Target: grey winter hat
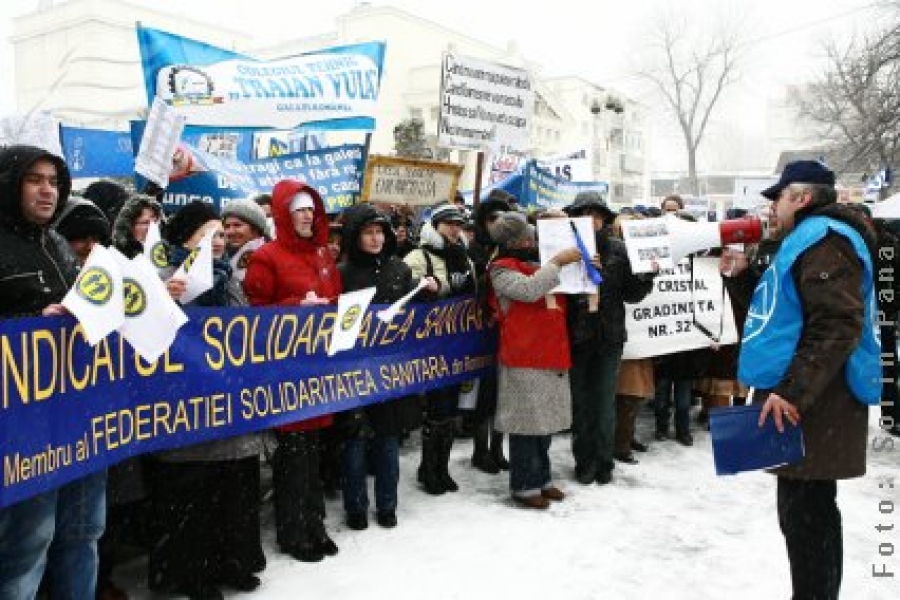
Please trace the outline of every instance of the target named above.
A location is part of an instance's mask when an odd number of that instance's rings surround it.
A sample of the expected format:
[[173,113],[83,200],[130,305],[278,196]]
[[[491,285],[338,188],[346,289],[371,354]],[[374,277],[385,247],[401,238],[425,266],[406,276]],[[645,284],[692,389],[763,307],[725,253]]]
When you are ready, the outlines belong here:
[[256,229],[261,236],[267,234],[267,225],[266,216],[263,210],[255,201],[246,199],[237,199],[229,202],[225,205],[222,211],[222,218],[223,220],[230,216],[235,217],[247,223]]
[[499,213],[495,220],[487,225],[488,232],[493,242],[499,245],[507,245],[519,240],[527,235],[529,228],[525,215],[518,212],[511,211]]

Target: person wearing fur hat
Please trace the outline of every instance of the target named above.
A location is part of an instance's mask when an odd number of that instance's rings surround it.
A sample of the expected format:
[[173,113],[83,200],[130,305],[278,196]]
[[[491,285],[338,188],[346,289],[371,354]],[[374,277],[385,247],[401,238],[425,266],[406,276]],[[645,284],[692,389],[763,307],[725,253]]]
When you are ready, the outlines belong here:
[[[490,474],[496,474],[510,467],[503,453],[503,434],[494,430],[492,425],[497,401],[497,384],[496,373],[492,372],[479,380],[477,403],[472,415],[473,451],[470,463],[480,471]],[[496,252],[497,248],[488,231],[488,227],[500,214],[513,210],[514,196],[496,187],[475,209],[473,214],[474,238],[468,245],[468,253],[475,266],[480,282],[486,277],[487,265]],[[482,285],[479,289],[482,290],[480,305],[486,310],[486,286]]]
[[575,247],[560,251],[543,266],[539,266],[534,229],[519,212],[503,212],[487,226],[492,239],[498,246],[497,257],[489,264],[490,300],[500,326],[500,340],[498,360],[499,388],[495,428],[509,435],[510,457],[510,489],[514,501],[526,508],[547,509],[552,501],[562,501],[566,495],[552,483],[549,451],[552,435],[571,426],[571,397],[567,379],[571,361],[566,323],[566,297],[560,294],[550,295],[550,290],[559,284],[561,267],[582,260],[580,251]]
[[[0,283],[4,292],[0,295],[0,319],[62,315],[67,313],[61,302],[76,280],[76,260],[66,242],[50,225],[61,213],[71,190],[71,178],[66,163],[59,157],[34,146],[14,145],[0,149]],[[102,470],[0,509],[0,598],[35,598],[45,570],[53,598],[93,599],[96,592],[97,566],[97,542],[104,530],[106,471]],[[52,403],[60,399],[52,397],[47,400]]]
[[[285,306],[334,304],[342,291],[341,278],[327,246],[329,223],[324,204],[315,188],[294,180],[282,180],[274,188],[272,194],[272,211],[277,237],[260,248],[251,257],[244,283],[244,290],[252,306]],[[327,533],[324,522],[325,510],[324,494],[319,472],[320,460],[319,430],[332,426],[332,415],[325,415],[278,427],[275,433],[278,444],[272,456],[274,503],[277,541],[282,551],[301,561],[314,562],[337,553],[338,549]]]
[[[260,456],[262,445],[259,434],[252,433],[159,452],[151,480],[151,499],[158,524],[163,530],[151,549],[148,565],[150,589],[182,593],[192,598],[222,599],[221,586],[249,592],[259,586],[261,580],[254,574],[264,569],[266,563],[260,540]],[[166,224],[165,235],[170,247],[169,270],[173,272],[182,264],[205,236],[212,230],[213,287],[193,300],[189,305],[206,306],[239,306],[241,301],[228,294],[228,284],[232,271],[225,257],[225,235],[219,213],[208,203],[196,200],[177,211]]]
[[133,258],[144,251],[143,244],[146,239],[149,228],[153,222],[159,223],[163,217],[162,208],[158,202],[149,196],[139,195],[134,195],[125,202],[118,214],[113,225],[112,240],[113,245],[128,258]]
[[[411,396],[378,403],[337,415],[336,420],[346,439],[343,454],[343,500],[347,524],[351,529],[360,530],[368,527],[367,463],[366,459],[367,443],[371,450],[375,475],[375,502],[377,523],[383,527],[396,526],[397,491],[399,476],[399,438],[402,432],[416,426],[407,418],[411,413],[410,407],[418,407],[418,398]],[[396,237],[387,217],[370,204],[362,203],[352,207],[343,214],[345,258],[339,266],[345,293],[374,286],[376,290],[372,303],[390,304],[398,300],[414,288],[417,284],[408,265],[395,255]],[[427,282],[426,291],[437,292],[437,283],[432,279]]]
[[569,298],[569,329],[573,364],[570,374],[573,412],[572,425],[572,448],[575,461],[576,480],[585,485],[595,483],[608,484],[612,479],[616,418],[615,392],[626,333],[625,324],[625,303],[637,303],[652,290],[654,274],[638,275],[632,271],[625,244],[611,235],[611,226],[615,215],[598,192],[587,191],[578,193],[573,203],[564,209],[572,217],[590,216],[592,220],[597,251],[591,262],[603,276],[596,295],[574,295]]
[[60,215],[55,222],[55,230],[66,239],[75,255],[79,265],[83,265],[96,243],[106,246],[110,244],[110,224],[103,212],[91,201],[72,196],[66,203]]
[[[429,220],[424,223],[420,235],[420,247],[407,255],[404,259],[411,269],[414,278],[434,277],[439,284],[438,297],[445,298],[473,293],[477,291],[475,267],[468,257],[465,246],[460,239],[465,217],[459,208],[448,202],[433,207]],[[449,473],[449,461],[455,433],[455,424],[460,386],[453,385],[426,393],[426,416],[422,431],[422,458],[416,477],[428,494],[437,495],[458,490],[458,486]]]

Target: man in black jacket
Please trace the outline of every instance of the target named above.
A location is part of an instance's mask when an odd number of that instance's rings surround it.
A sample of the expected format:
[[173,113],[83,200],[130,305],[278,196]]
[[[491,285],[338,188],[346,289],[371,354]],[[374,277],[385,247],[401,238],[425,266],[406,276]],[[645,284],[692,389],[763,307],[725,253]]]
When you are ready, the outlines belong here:
[[597,192],[580,192],[566,211],[570,217],[592,216],[596,234],[597,254],[592,261],[604,279],[598,287],[598,306],[590,307],[590,296],[572,296],[568,306],[569,333],[573,363],[570,373],[573,406],[572,435],[573,452],[576,465],[576,480],[585,485],[595,482],[606,485],[612,478],[614,443],[616,419],[615,406],[615,391],[625,338],[625,302],[632,303],[642,300],[652,289],[652,275],[637,275],[633,273],[624,242],[611,237],[608,227],[616,216]]
[[[0,318],[65,314],[65,310],[60,303],[75,279],[75,260],[64,239],[49,227],[62,209],[71,189],[70,175],[62,159],[36,147],[16,145],[0,150],[0,284],[4,292],[0,296]],[[49,574],[52,598],[94,598],[97,572],[97,541],[103,532],[105,517],[105,470],[0,509],[0,599],[34,598],[46,567]]]

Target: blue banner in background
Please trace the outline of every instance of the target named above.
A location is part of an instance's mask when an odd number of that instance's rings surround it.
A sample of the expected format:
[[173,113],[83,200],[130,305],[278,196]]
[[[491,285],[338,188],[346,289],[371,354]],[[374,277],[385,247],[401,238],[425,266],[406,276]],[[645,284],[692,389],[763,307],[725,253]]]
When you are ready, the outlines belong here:
[[91,348],[71,317],[0,320],[0,456],[3,467],[0,507],[4,507],[135,455],[238,435],[476,379],[495,364],[496,336],[492,326],[483,321],[475,298],[461,298],[434,304],[411,304],[389,324],[382,324],[373,313],[384,306],[373,305],[365,315],[356,348],[328,357],[326,352],[335,318],[335,307],[188,309],[190,322],[181,329],[171,349],[155,363],[146,363],[115,333]]
[[[527,161],[523,172],[516,172],[504,179],[481,189],[480,200],[485,201],[493,189],[500,189],[509,193],[517,198],[520,206],[526,209],[562,208],[572,203],[579,192],[586,191],[596,191],[605,197],[608,195],[608,184],[604,182],[573,182],[556,176],[548,170],[538,167],[536,160]],[[472,204],[473,191],[462,192],[467,204]]]
[[556,208],[560,209],[572,203],[579,192],[586,191],[595,191],[606,197],[608,193],[608,184],[604,182],[572,182],[556,176],[548,170],[540,168],[533,159],[526,164],[521,196],[519,196],[520,205],[530,208]]
[[64,156],[73,179],[82,178],[132,177],[134,173],[134,152],[132,146],[130,133],[73,127],[62,125],[61,130],[61,139]]
[[137,27],[137,33],[148,105],[158,96],[185,115],[189,124],[210,127],[240,126],[293,129],[302,125],[317,124],[326,129],[352,129],[373,130],[386,48],[384,42],[367,42],[318,50],[284,58],[259,60],[208,44],[159,30]]
[[[296,179],[315,187],[321,195],[328,213],[339,213],[355,203],[359,196],[364,170],[361,145],[345,145],[256,160],[233,159],[205,152],[189,141],[199,136],[224,135],[233,130],[201,133],[193,128],[189,135],[183,135],[180,151],[190,153],[190,168],[174,176],[165,191],[162,202],[165,212],[173,212],[194,200],[201,200],[212,204],[220,210],[231,199],[252,197],[262,193],[269,193],[277,182],[284,179]],[[139,146],[145,123],[133,121],[131,125],[134,148]],[[248,141],[240,153],[252,152],[252,130],[244,130]],[[143,181],[138,177],[138,189],[143,188]]]

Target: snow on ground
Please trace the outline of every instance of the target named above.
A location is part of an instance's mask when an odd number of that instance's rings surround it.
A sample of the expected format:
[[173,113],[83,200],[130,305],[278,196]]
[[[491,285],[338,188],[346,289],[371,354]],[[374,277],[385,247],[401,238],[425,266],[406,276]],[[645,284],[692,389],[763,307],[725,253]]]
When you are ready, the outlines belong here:
[[[486,475],[470,467],[471,439],[455,442],[451,470],[461,489],[435,498],[419,490],[414,479],[419,456],[418,433],[401,449],[399,526],[389,531],[378,527],[371,515],[369,529],[357,533],[345,527],[340,499],[329,500],[328,529],[341,550],[337,556],[316,564],[297,562],[276,550],[270,509],[265,511],[263,528],[268,564],[254,597],[264,599],[472,600],[489,599],[732,599],[789,598],[791,590],[787,559],[775,512],[775,477],[762,473],[715,477],[708,432],[697,429],[692,449],[671,442],[653,443],[638,465],[617,464],[612,485],[583,486],[574,481],[569,436],[555,436],[551,450],[554,478],[569,497],[544,512],[519,508],[508,499],[508,474]],[[867,477],[838,484],[844,527],[843,599],[896,599],[900,595],[900,487],[880,489],[878,484],[891,475],[900,481],[900,440],[894,438],[894,447],[870,453]],[[122,566],[115,577],[138,600],[160,597],[146,591],[144,559]],[[639,421],[639,438],[649,440],[653,419],[645,412]],[[884,564],[897,575],[893,579],[872,577],[873,565]],[[870,439],[885,440],[873,410]],[[879,556],[879,544],[893,544],[893,556]],[[876,531],[878,525],[893,525],[893,531]]]

